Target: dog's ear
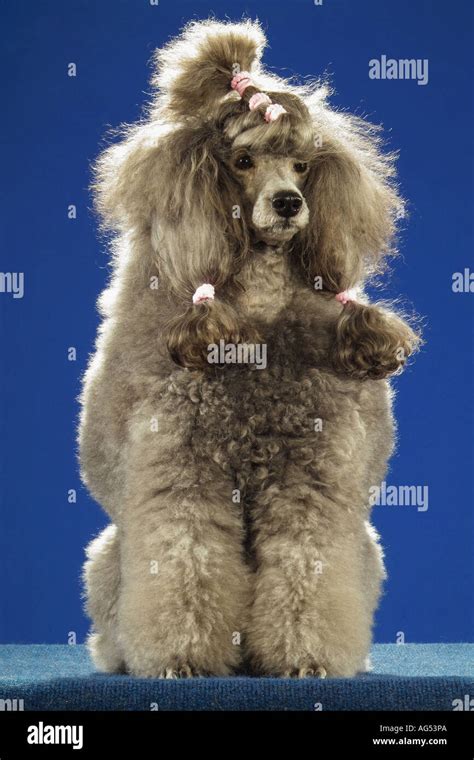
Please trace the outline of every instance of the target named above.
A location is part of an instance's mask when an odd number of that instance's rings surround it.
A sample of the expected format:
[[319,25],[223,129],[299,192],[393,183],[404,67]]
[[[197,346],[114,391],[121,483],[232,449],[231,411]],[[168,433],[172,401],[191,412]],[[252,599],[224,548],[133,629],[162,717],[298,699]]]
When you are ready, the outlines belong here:
[[151,83],[159,90],[157,105],[158,110],[165,109],[175,120],[208,113],[217,102],[230,91],[230,83],[233,76],[240,71],[256,71],[266,41],[265,36],[258,22],[250,21],[239,23],[223,23],[210,20],[206,22],[193,22],[186,26],[181,35],[166,46],[156,51],[155,58],[156,71]]
[[[236,293],[234,278],[249,250],[250,245],[248,227],[240,217],[240,190],[222,155],[222,134],[210,124],[176,126],[165,131],[150,122],[141,124],[129,131],[122,142],[110,147],[100,156],[95,168],[95,193],[96,205],[105,226],[122,233],[131,230],[149,230],[155,257],[162,283],[176,301],[180,314],[168,325],[168,345],[171,356],[179,365],[191,368],[208,368],[207,346],[222,339],[226,342],[258,342],[255,328],[246,323],[231,305]],[[202,283],[212,283],[217,295],[212,303],[193,305],[192,295]]]
[[321,113],[321,120],[315,119],[316,147],[315,159],[306,183],[305,195],[310,211],[310,223],[302,235],[303,258],[311,278],[321,276],[324,289],[336,292],[353,287],[381,268],[385,255],[392,251],[397,219],[403,215],[403,202],[399,197],[393,182],[394,170],[394,155],[381,152],[376,128],[357,118],[323,109]]
[[[256,331],[233,306],[238,289],[235,279],[244,259],[249,255],[250,243],[248,227],[240,216],[240,190],[222,155],[222,134],[211,126],[204,124],[199,127],[188,125],[177,128],[164,140],[160,170],[160,192],[152,235],[153,245],[164,287],[169,289],[177,302],[179,313],[168,326],[167,346],[175,363],[188,368],[210,368],[207,359],[209,345],[217,343],[222,339],[226,343],[259,342]],[[193,305],[193,293],[204,283],[213,284],[216,296],[212,302]]]
[[161,261],[161,268],[171,288],[188,303],[196,288],[204,282],[211,282],[219,292],[237,270],[250,245],[248,228],[240,216],[240,189],[222,154],[225,150],[222,134],[211,125],[203,124],[197,127],[186,125],[176,128],[163,140],[161,161],[155,183],[159,188],[155,203],[154,246]]
[[[404,216],[404,207],[395,185],[394,155],[382,152],[377,130],[363,120],[325,108],[317,108],[313,113],[316,137],[316,151],[304,192],[310,211],[310,225],[301,233],[302,262],[313,285],[335,294],[361,285],[372,275],[381,272],[386,255],[394,251],[394,240],[398,219]],[[343,306],[336,324],[330,354],[334,370],[354,377],[380,379],[401,371],[407,360],[421,345],[421,337],[418,329],[391,308],[352,301]],[[322,278],[317,286],[314,278]]]

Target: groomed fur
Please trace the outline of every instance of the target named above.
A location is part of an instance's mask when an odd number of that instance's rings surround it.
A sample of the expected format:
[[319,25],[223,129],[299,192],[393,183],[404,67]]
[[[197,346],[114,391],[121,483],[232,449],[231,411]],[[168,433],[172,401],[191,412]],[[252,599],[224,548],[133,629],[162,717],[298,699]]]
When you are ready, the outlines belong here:
[[[267,72],[259,62],[266,40],[257,22],[191,22],[180,36],[155,55],[154,95],[142,122],[122,130],[122,139],[102,153],[95,167],[94,198],[105,229],[113,232],[114,268],[111,284],[101,299],[102,325],[95,355],[85,377],[80,432],[81,469],[84,480],[116,525],[92,546],[85,574],[90,613],[96,626],[89,642],[98,667],[115,670],[123,666],[134,675],[171,677],[201,673],[228,674],[246,660],[258,671],[278,675],[352,675],[363,668],[370,644],[372,620],[384,572],[379,543],[369,521],[368,490],[382,479],[393,444],[390,388],[382,379],[399,371],[420,343],[416,331],[391,307],[369,304],[362,291],[370,277],[382,274],[386,258],[395,252],[396,227],[404,209],[395,184],[394,155],[383,153],[378,130],[364,121],[330,108],[327,89],[317,83],[301,87]],[[267,187],[286,188],[285,181],[300,195],[305,209],[290,236],[272,244],[254,220],[266,218]],[[265,343],[269,362],[262,372],[246,366],[210,366],[207,347],[219,344]],[[264,107],[249,111],[249,94],[263,90],[287,111],[271,124],[264,121]],[[229,87],[233,74],[250,69],[254,85],[242,99]],[[212,303],[192,304],[193,291],[206,281],[214,285],[217,297]],[[246,152],[255,157],[253,174],[238,173],[235,157]],[[342,306],[333,296],[351,287],[359,290],[359,302]],[[295,162],[304,165],[304,174],[296,175]]]
[[418,348],[419,336],[405,321],[392,311],[376,306],[366,306],[353,303],[347,304],[336,325],[336,340],[332,353],[333,365],[335,369],[361,379],[368,377],[379,379],[401,371],[410,355]]
[[178,365],[192,369],[200,369],[204,366],[209,367],[207,360],[208,346],[212,344],[217,344],[224,338],[226,343],[235,345],[251,343],[260,343],[261,339],[256,329],[249,324],[242,323],[235,310],[228,304],[214,301],[201,304],[191,307],[187,310],[185,316],[178,315],[169,326],[167,346],[172,358]]
[[[151,82],[159,93],[157,107],[167,112],[167,116],[174,121],[194,119],[198,113],[206,120],[220,98],[224,97],[229,91],[229,84],[236,64],[243,71],[249,71],[255,74],[266,42],[264,34],[258,24],[248,21],[236,26],[209,20],[208,22],[192,22],[184,30],[180,37],[155,53],[155,73]],[[190,108],[190,98],[192,98],[192,108]],[[159,109],[157,115],[162,115]]]

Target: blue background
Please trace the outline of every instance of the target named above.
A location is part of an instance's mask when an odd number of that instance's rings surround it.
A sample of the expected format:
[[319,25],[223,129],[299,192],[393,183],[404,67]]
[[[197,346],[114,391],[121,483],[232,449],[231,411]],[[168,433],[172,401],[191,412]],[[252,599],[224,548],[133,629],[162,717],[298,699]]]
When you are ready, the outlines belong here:
[[[1,271],[25,272],[25,298],[0,293],[1,340],[0,401],[1,418],[0,635],[1,642],[65,642],[70,631],[82,642],[88,626],[81,607],[79,578],[84,546],[107,519],[80,484],[75,455],[76,396],[97,327],[95,299],[107,280],[107,251],[98,238],[88,190],[90,167],[108,127],[137,119],[148,88],[150,55],[190,18],[259,16],[268,32],[270,46],[265,63],[284,73],[331,74],[337,92],[333,102],[384,124],[391,148],[401,150],[400,179],[412,213],[402,238],[402,252],[385,291],[388,296],[404,295],[425,318],[426,347],[411,368],[396,382],[400,444],[387,479],[388,484],[429,486],[429,511],[422,513],[411,507],[375,507],[374,517],[386,548],[389,579],[377,619],[376,640],[393,641],[400,630],[408,641],[466,641],[472,639],[473,405],[472,294],[451,292],[452,273],[470,266],[472,254],[472,3],[440,0],[326,0],[318,7],[310,0],[286,2],[181,2],[161,0],[156,8],[146,0],[53,0],[1,3],[2,142]],[[415,81],[373,81],[368,78],[368,60],[383,55],[396,58],[429,58],[429,85],[419,87]],[[77,205],[77,220],[67,219],[68,204]],[[69,62],[77,63],[77,78],[66,76]],[[68,489],[77,489],[77,503],[68,503]],[[77,362],[68,361],[67,349],[77,349]]]

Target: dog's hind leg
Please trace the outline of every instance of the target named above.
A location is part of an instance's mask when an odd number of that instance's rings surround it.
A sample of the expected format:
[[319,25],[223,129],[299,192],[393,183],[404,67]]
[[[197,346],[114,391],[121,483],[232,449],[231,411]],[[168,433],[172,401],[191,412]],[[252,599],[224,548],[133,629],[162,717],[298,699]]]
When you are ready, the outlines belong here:
[[110,524],[89,544],[86,550],[87,559],[84,565],[83,576],[86,600],[86,610],[93,622],[93,627],[87,642],[88,649],[96,666],[102,671],[111,672],[120,672],[124,670],[124,662],[116,638],[117,622],[117,607],[120,590],[120,550],[118,530],[114,524]]

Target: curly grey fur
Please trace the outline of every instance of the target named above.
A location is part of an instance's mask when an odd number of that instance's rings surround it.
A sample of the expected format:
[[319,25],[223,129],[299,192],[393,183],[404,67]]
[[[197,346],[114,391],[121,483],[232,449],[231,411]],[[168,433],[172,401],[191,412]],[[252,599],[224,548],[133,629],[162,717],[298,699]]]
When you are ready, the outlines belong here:
[[[280,675],[350,676],[365,668],[384,570],[378,538],[370,523],[369,488],[382,480],[393,445],[391,390],[384,377],[400,368],[418,339],[396,314],[369,305],[344,307],[333,298],[336,291],[362,284],[371,273],[382,270],[383,255],[392,251],[399,200],[393,181],[393,156],[383,156],[373,127],[330,109],[321,87],[298,88],[263,71],[259,62],[265,39],[258,24],[192,23],[179,38],[157,54],[156,94],[146,119],[125,131],[122,142],[109,148],[97,163],[96,199],[105,226],[115,230],[113,278],[99,303],[103,319],[95,354],[85,375],[79,438],[82,479],[113,522],[90,546],[84,574],[88,609],[94,625],[89,644],[98,669],[150,676],[228,675],[247,662],[258,672]],[[248,366],[205,367],[201,349],[214,338],[245,340],[251,334],[266,342],[269,367],[259,372]],[[255,82],[288,110],[276,123],[265,124],[261,110],[253,111],[228,87],[235,65],[252,70]],[[269,226],[267,201],[280,182],[289,183],[304,198],[304,214],[289,235]],[[216,286],[216,302],[192,307],[191,294],[204,281]],[[244,150],[255,156],[255,168],[245,176],[235,168],[235,155]],[[292,168],[295,162],[308,162],[307,174],[299,179]],[[320,276],[324,288],[315,291],[313,279]]]

